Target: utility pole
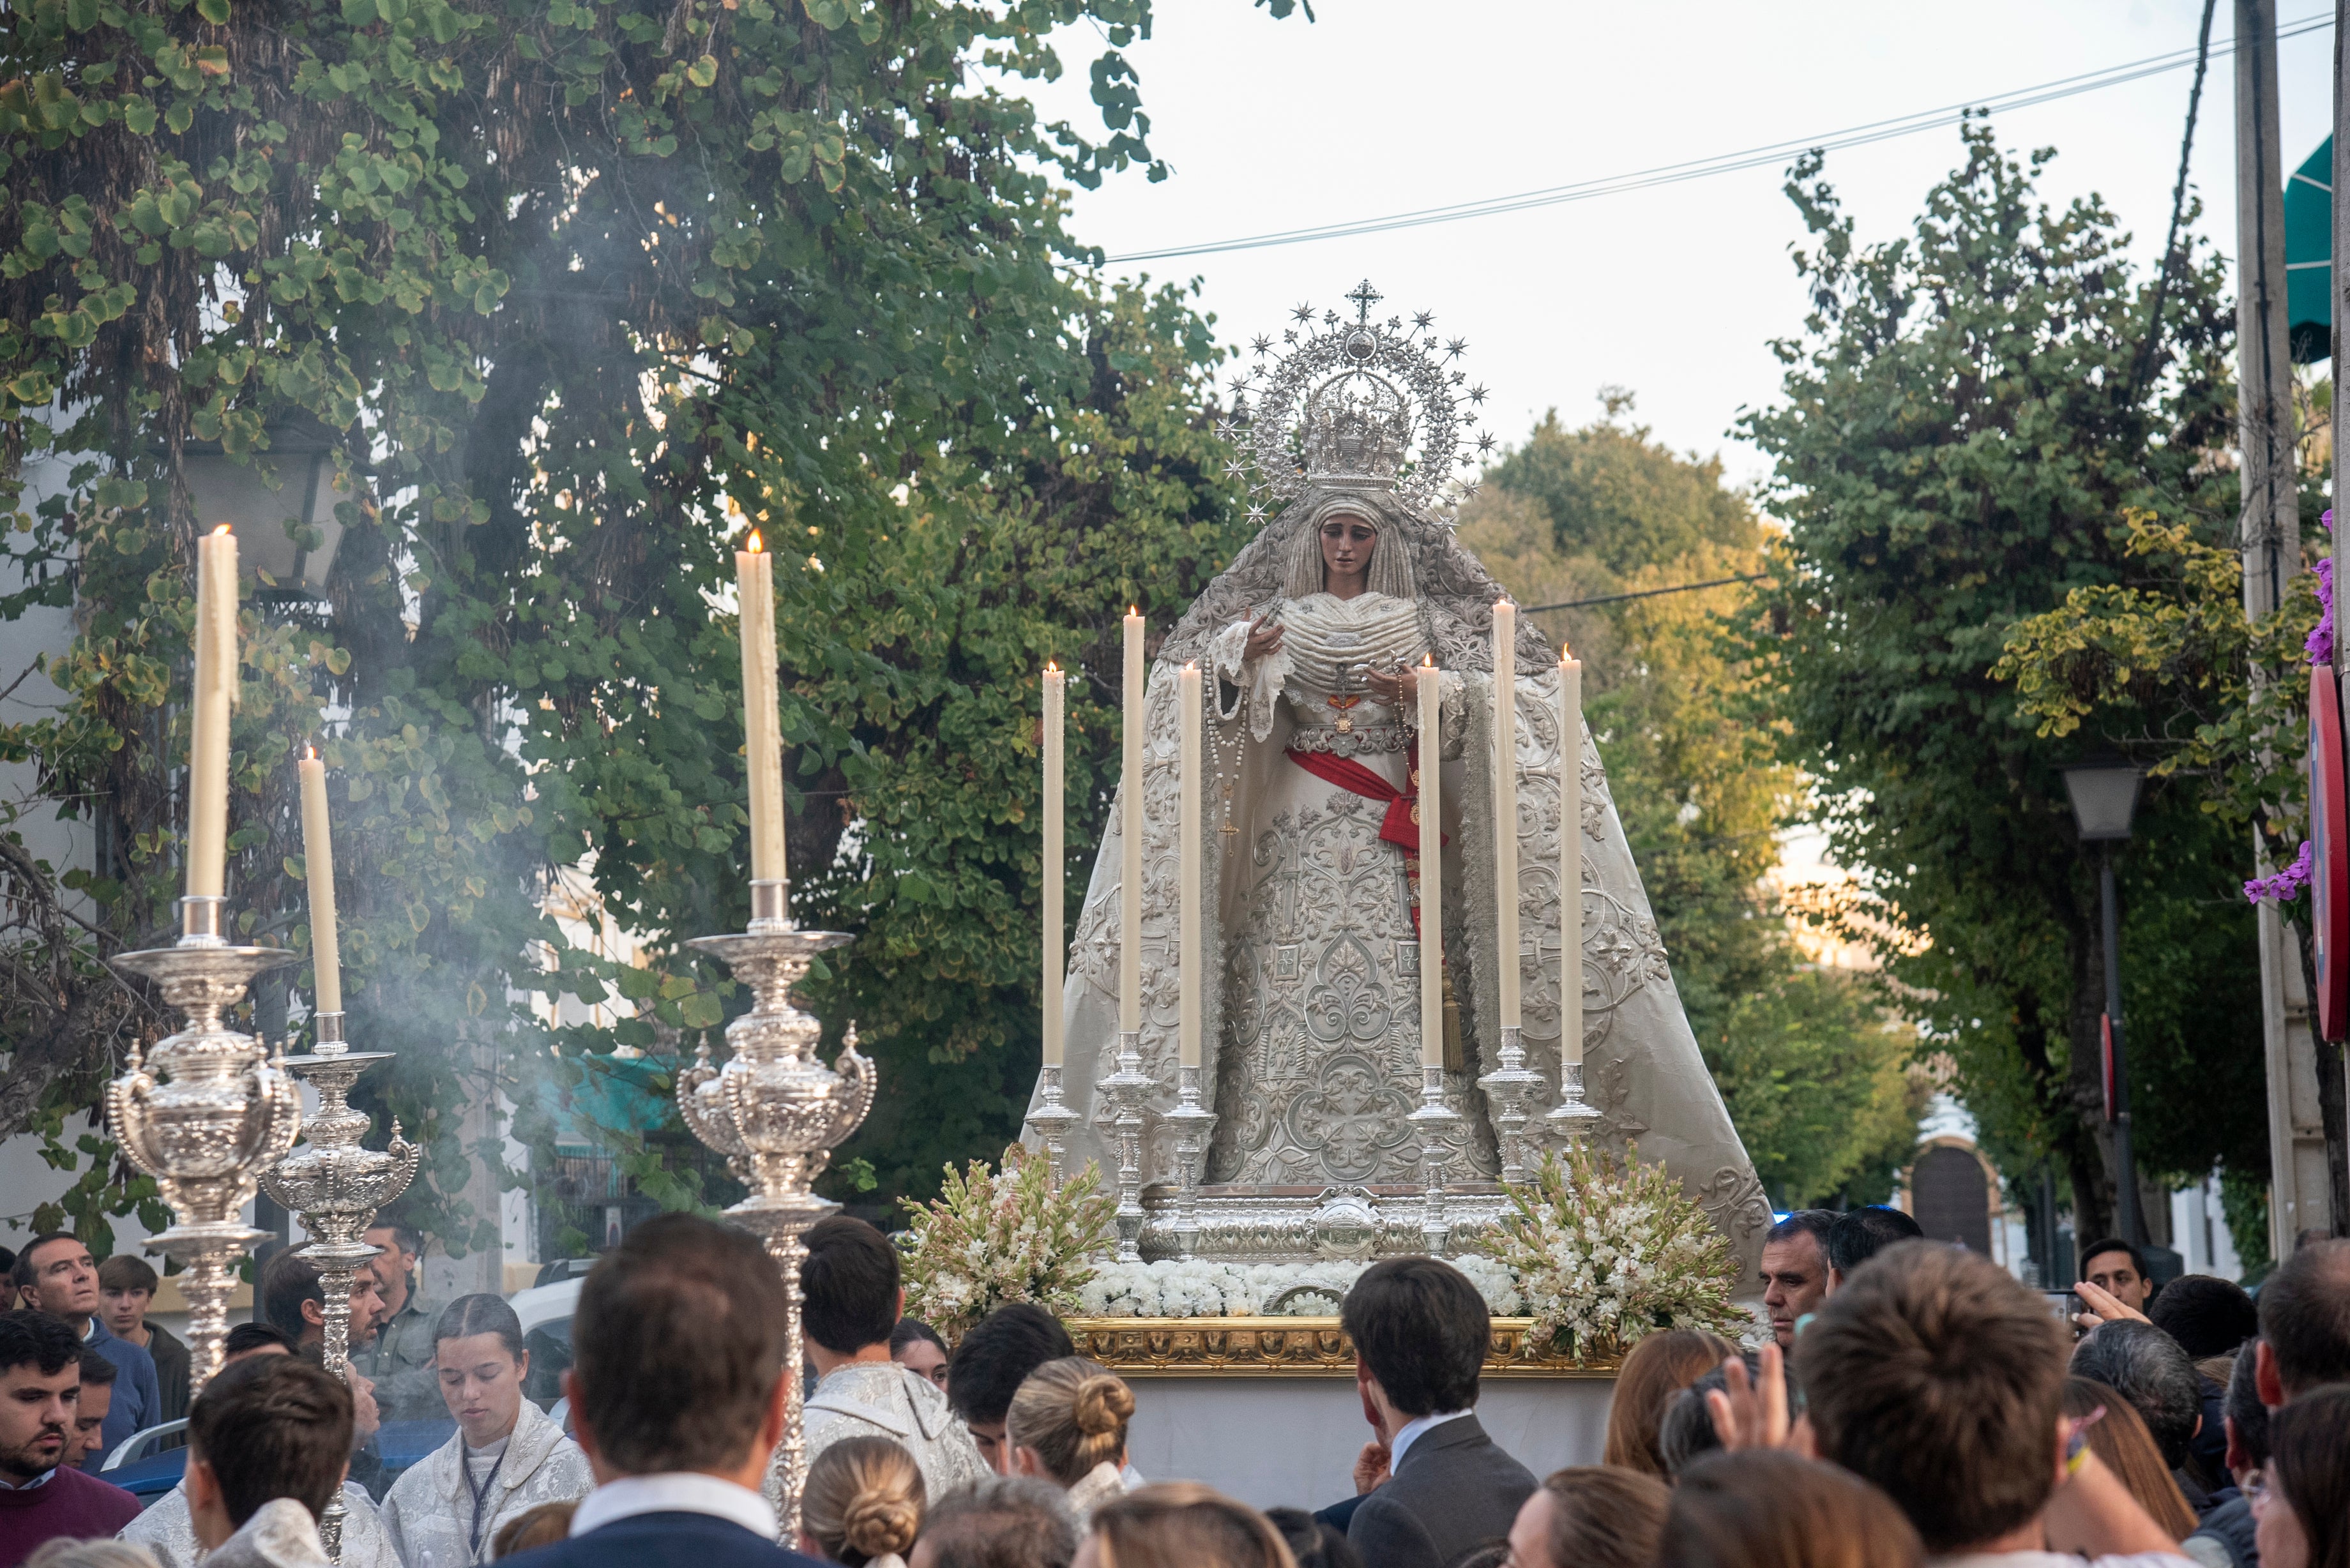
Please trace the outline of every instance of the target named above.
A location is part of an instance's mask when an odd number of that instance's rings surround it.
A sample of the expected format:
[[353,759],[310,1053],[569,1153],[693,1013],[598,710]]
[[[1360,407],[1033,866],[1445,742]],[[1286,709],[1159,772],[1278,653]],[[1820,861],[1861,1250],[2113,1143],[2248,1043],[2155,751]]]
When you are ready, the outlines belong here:
[[[2300,569],[2295,416],[2286,313],[2282,155],[2274,0],[2234,0],[2241,524],[2244,607],[2255,621],[2277,608],[2287,576]],[[2259,905],[2258,926],[2272,1157],[2271,1252],[2281,1262],[2303,1229],[2331,1229],[2330,1190],[2319,1102],[2313,1000],[2305,992],[2297,949],[2272,902]],[[2265,845],[2255,839],[2260,871],[2267,873]]]

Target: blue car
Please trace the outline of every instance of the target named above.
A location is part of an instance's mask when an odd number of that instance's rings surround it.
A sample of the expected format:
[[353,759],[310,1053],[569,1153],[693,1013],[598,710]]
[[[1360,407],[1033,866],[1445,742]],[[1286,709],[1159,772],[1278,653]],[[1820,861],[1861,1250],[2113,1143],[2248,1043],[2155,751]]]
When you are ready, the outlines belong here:
[[[130,1491],[148,1506],[177,1486],[184,1474],[187,1454],[184,1444],[161,1449],[157,1444],[178,1436],[187,1425],[183,1419],[144,1429],[117,1447],[101,1473],[104,1480]],[[354,1464],[354,1473],[379,1503],[399,1476],[445,1444],[457,1428],[453,1419],[390,1422],[382,1426]]]

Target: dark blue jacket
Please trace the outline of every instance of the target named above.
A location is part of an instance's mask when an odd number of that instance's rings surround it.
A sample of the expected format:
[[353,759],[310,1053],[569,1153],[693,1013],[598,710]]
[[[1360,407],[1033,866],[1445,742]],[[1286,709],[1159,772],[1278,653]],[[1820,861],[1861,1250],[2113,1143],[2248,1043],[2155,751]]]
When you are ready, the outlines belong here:
[[161,1422],[162,1400],[155,1366],[149,1350],[115,1336],[96,1314],[90,1318],[91,1331],[84,1345],[114,1364],[119,1371],[108,1413],[101,1424],[102,1444],[80,1467],[88,1472],[97,1473],[115,1447],[140,1429]]
[[733,1522],[710,1515],[679,1511],[662,1511],[629,1516],[558,1543],[522,1553],[506,1561],[531,1568],[826,1568],[820,1561],[785,1548]]

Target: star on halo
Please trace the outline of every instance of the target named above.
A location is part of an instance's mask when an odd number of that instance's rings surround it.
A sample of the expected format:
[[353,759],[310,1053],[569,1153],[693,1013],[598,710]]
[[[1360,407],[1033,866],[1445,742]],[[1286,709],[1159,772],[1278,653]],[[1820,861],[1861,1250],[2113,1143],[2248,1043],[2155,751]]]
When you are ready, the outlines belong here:
[[1446,343],[1445,347],[1449,358],[1456,358],[1464,353],[1468,346],[1465,338],[1454,338]]
[[1253,339],[1252,349],[1254,354],[1261,356],[1268,352],[1271,347],[1271,339],[1268,335],[1259,334]]
[[1302,304],[1292,310],[1293,319],[1300,323],[1311,321],[1314,314],[1310,304]]
[[1412,318],[1416,328],[1425,329],[1432,324],[1435,316],[1432,312],[1422,311],[1415,313]]

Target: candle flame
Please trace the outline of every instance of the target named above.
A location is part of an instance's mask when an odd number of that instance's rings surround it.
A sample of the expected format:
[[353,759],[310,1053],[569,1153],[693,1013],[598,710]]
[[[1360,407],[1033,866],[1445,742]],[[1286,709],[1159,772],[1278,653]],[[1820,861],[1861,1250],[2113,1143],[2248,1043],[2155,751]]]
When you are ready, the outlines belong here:
[[755,528],[748,535],[747,549],[749,553],[755,554],[762,553],[764,548],[761,534]]
[[1045,668],[1047,674],[1054,674],[1059,672],[1057,664],[1055,660],[1049,659]]
[[306,760],[316,760],[318,754],[315,746],[306,744],[304,755]]
[[1423,668],[1430,670],[1434,670],[1432,652],[1424,656]]
[[216,526],[213,533],[214,536],[227,535],[233,532],[230,524],[224,523]]
[[1139,616],[1139,608],[1134,605],[1130,604],[1128,615],[1130,618]]

